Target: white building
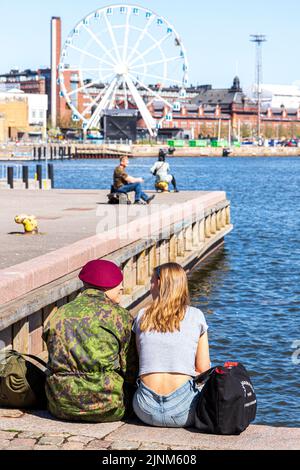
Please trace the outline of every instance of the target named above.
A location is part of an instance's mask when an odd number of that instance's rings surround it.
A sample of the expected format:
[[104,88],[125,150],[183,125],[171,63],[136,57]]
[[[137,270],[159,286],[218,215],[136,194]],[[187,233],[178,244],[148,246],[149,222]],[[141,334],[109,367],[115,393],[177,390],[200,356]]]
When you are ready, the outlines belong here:
[[[297,110],[300,106],[300,83],[298,86],[297,82],[293,85],[283,85],[261,84],[261,93],[262,105],[263,107],[280,108],[283,106],[287,109],[292,110],[292,109]],[[254,86],[245,90],[246,94],[252,99],[256,100],[256,92],[257,88],[255,84]]]
[[24,94],[27,98],[28,102],[28,114],[29,124],[33,126],[39,126],[45,128],[47,127],[47,120],[48,100],[48,96],[40,94]]

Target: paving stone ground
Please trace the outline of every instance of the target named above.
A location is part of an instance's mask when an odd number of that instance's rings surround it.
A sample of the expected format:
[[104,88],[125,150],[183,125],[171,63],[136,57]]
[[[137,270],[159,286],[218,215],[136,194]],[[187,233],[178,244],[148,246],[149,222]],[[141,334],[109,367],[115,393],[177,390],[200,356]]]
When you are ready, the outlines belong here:
[[96,451],[115,450],[233,450],[300,450],[300,428],[289,428],[252,425],[243,433],[239,436],[219,436],[203,434],[192,428],[182,429],[159,428],[146,426],[138,420],[132,420],[127,422],[105,423],[77,423],[65,422],[54,419],[50,414],[44,411],[38,411],[27,413],[17,410],[12,410],[10,414],[5,410],[0,410],[0,450],[92,450]]
[[[103,219],[107,220],[109,210],[109,227],[112,228],[117,225],[124,224],[124,220],[130,221],[161,210],[161,206],[167,207],[174,204],[187,202],[197,197],[208,195],[208,191],[182,191],[178,193],[157,193],[148,190],[149,195],[155,194],[155,201],[151,206],[135,206],[134,210],[125,211],[124,206],[107,206],[107,190],[55,190],[38,192],[33,190],[5,190],[1,189],[0,206],[1,221],[0,242],[0,269],[4,269],[10,266],[30,260],[36,257],[70,245],[76,242],[97,235],[99,228],[99,224]],[[39,225],[40,236],[20,236],[24,230],[22,226],[15,223],[14,218],[17,214],[29,213],[36,215]]]

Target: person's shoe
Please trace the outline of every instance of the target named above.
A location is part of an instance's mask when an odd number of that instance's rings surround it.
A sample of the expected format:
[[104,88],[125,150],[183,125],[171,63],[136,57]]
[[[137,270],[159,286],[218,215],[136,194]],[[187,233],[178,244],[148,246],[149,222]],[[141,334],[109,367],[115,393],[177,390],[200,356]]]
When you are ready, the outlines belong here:
[[142,200],[138,200],[133,203],[136,205],[145,205],[145,204]]
[[151,196],[147,199],[146,203],[149,204],[151,203],[151,200],[152,202],[155,197],[155,195],[153,195]]
[[180,191],[177,189],[178,188],[174,189],[174,193],[178,193]]

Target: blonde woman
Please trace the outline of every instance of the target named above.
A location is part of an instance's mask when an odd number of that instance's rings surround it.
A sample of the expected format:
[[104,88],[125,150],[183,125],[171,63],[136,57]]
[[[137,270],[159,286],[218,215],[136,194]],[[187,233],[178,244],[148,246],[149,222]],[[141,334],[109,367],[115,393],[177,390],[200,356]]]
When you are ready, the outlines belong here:
[[205,371],[210,368],[209,348],[207,331],[208,327],[204,315],[200,310],[190,306],[187,278],[184,269],[176,263],[168,263],[155,268],[151,280],[151,292],[153,300],[148,308],[140,310],[133,325],[139,357],[139,372],[138,389],[134,396],[133,407],[136,414],[144,423],[155,426],[166,427],[186,427],[193,426],[196,405],[200,392],[194,383],[193,379],[196,375]]

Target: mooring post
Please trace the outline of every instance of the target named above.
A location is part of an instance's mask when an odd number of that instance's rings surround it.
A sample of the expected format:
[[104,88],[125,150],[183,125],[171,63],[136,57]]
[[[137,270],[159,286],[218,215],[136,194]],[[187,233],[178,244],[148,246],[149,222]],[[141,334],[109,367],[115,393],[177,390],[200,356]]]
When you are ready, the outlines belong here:
[[43,165],[39,164],[35,166],[37,167],[36,168],[37,180],[39,183],[39,189],[42,189],[42,166]]
[[54,187],[54,165],[52,163],[48,163],[48,178],[50,179],[51,183],[51,189],[55,188]]
[[14,187],[14,167],[8,167],[7,170],[7,183],[10,187],[12,190]]
[[29,187],[29,170],[28,166],[22,166],[22,179],[25,184],[25,188],[28,189]]

